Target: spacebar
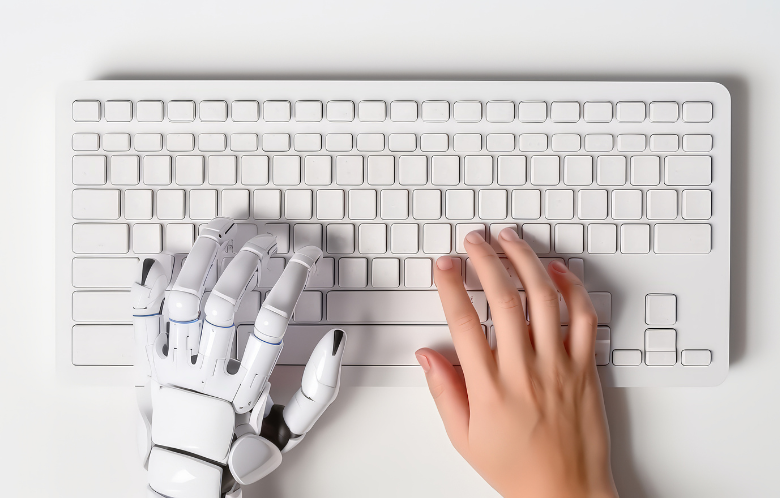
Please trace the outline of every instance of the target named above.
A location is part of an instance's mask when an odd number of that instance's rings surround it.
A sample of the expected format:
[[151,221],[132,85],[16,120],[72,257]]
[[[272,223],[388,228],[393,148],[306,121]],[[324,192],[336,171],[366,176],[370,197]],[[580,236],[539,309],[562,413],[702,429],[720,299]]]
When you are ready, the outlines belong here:
[[[446,323],[445,317],[437,291],[332,291],[327,294],[327,318],[328,322],[347,323],[408,323],[413,324]],[[482,323],[487,320],[487,301],[483,291],[468,291],[469,295]]]

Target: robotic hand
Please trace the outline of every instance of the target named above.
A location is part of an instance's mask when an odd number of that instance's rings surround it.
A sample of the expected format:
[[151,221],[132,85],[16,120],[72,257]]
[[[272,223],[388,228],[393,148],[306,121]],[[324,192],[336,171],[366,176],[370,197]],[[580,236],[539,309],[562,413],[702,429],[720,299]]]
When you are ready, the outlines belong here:
[[137,437],[141,457],[149,473],[149,498],[242,498],[241,486],[258,481],[278,467],[284,454],[299,443],[339,392],[341,363],[347,336],[339,329],[328,331],[315,348],[305,368],[301,387],[285,407],[271,403],[269,378],[283,346],[283,337],[296,303],[322,252],[311,245],[296,252],[260,309],[241,361],[231,358],[236,328],[232,320],[246,290],[253,286],[277,249],[274,235],[258,235],[245,244],[223,272],[205,304],[205,320],[199,311],[209,273],[214,270],[218,255],[231,241],[236,230],[232,219],[216,218],[205,226],[171,286],[172,271],[160,260],[148,258],[141,262],[132,291],[136,351],[135,356],[136,382],[140,417]]

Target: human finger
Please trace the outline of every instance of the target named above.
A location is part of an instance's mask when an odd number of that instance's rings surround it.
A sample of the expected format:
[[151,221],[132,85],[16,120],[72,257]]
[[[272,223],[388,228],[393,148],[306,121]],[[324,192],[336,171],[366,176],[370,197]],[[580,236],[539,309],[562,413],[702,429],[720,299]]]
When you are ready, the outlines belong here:
[[584,286],[577,276],[566,268],[564,264],[556,260],[548,265],[548,273],[563,296],[569,311],[569,336],[568,340],[570,357],[577,363],[584,366],[594,362],[596,329],[598,321],[595,309]]

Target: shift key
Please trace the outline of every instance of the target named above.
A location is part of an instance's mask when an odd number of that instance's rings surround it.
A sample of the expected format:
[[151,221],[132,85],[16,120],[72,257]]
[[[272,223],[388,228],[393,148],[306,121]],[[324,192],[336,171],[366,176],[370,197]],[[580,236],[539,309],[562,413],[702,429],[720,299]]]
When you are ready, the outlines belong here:
[[[447,323],[437,291],[332,291],[327,294],[327,320],[332,322],[349,323],[409,323],[413,324],[436,323]],[[482,323],[487,320],[487,302],[484,291],[469,291],[468,293]]]

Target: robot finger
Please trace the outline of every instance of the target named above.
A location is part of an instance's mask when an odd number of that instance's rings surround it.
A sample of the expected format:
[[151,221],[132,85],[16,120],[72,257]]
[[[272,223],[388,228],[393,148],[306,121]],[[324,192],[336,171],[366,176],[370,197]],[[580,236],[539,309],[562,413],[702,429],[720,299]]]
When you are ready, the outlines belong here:
[[134,361],[135,385],[140,386],[147,385],[151,376],[151,366],[147,353],[147,348],[155,343],[159,335],[162,318],[162,308],[166,289],[169,283],[170,273],[161,262],[153,258],[147,258],[140,262],[136,272],[135,280],[131,288],[131,295],[134,330]]

